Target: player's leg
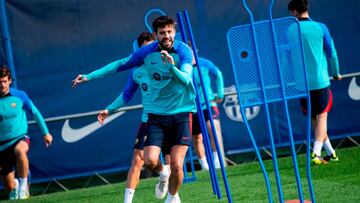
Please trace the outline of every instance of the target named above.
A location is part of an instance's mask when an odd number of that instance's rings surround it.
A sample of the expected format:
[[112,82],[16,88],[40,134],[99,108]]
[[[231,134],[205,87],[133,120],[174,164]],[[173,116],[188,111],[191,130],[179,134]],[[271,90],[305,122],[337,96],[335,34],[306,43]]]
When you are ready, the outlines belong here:
[[[214,125],[217,136],[219,146],[221,151],[222,157],[224,161],[224,165],[226,165],[225,158],[224,150],[223,145],[222,133],[220,123],[219,116],[219,112],[217,108],[218,107],[212,107],[212,112]],[[212,132],[210,120],[208,120],[206,124],[207,124],[208,131],[211,139],[211,145],[213,153],[214,160],[214,164],[216,168],[220,168],[220,163],[214,140],[213,132]]]
[[134,150],[133,157],[132,159],[131,166],[128,172],[126,186],[125,192],[124,203],[131,203],[135,192],[135,190],[139,182],[140,176],[141,171],[144,164],[144,155],[143,150],[135,149]]
[[[326,156],[324,158],[325,161],[338,161],[338,157],[331,143],[327,131],[324,139],[323,146],[326,152]],[[330,88],[328,88],[327,91],[329,100],[328,105],[329,106],[330,104],[330,106],[323,111],[328,112],[331,110],[332,104],[332,93]],[[327,121],[326,122],[327,124]]]
[[171,148],[171,165],[170,163],[171,172],[169,180],[169,192],[165,203],[172,202],[180,202],[180,200],[178,192],[182,184],[184,174],[183,171],[184,160],[188,149],[188,147],[191,143],[192,125],[192,113],[181,113],[173,116],[174,123],[173,121],[172,126],[174,130],[172,135],[168,135],[174,138],[172,142],[173,146]]
[[28,178],[27,180],[29,169],[29,163],[27,155],[29,148],[29,142],[27,138],[20,140],[16,145],[14,150],[16,157],[16,165],[17,173],[19,180],[19,198],[22,199],[28,199],[30,196],[28,182]]
[[311,92],[311,96],[312,102],[311,100],[312,108],[312,117],[315,117],[315,122],[314,133],[315,137],[313,153],[312,159],[313,163],[318,164],[320,164],[323,159],[321,157],[321,151],[325,140],[327,136],[327,122],[328,112],[331,110],[332,106],[332,96],[331,92],[329,88],[323,88],[325,89],[316,90]]
[[199,114],[194,114],[193,116],[192,133],[193,145],[198,158],[201,166],[203,170],[209,170],[209,168],[207,160],[205,154],[205,150],[203,142],[203,137],[201,133],[199,120],[198,115]]
[[144,150],[144,160],[146,168],[154,172],[159,173],[159,181],[155,188],[155,196],[160,199],[164,198],[168,190],[168,180],[170,173],[170,169],[161,163],[159,158],[162,145],[163,147],[165,129],[164,128],[167,122],[168,118],[165,116],[160,116],[152,114],[149,114],[147,130],[147,138],[145,139]]
[[4,187],[7,192],[9,192],[9,199],[12,200],[18,199],[18,188],[19,184],[17,179],[15,179],[15,175],[14,168],[16,164],[16,157],[14,153],[14,148],[16,144],[16,143],[1,152],[0,150],[0,174],[2,181]]
[[136,138],[134,148],[133,156],[130,169],[129,169],[127,177],[127,181],[125,190],[124,203],[131,203],[135,192],[135,190],[139,182],[141,171],[144,164],[144,154],[143,150],[144,144],[144,138],[146,134],[147,124],[148,123],[142,122],[139,127]]
[[19,183],[17,179],[15,177],[15,173],[16,172],[13,171],[9,172],[5,175],[1,175],[3,185],[5,189],[5,190],[9,192],[9,199],[11,200],[15,200],[19,198],[19,192],[18,187],[19,189]]

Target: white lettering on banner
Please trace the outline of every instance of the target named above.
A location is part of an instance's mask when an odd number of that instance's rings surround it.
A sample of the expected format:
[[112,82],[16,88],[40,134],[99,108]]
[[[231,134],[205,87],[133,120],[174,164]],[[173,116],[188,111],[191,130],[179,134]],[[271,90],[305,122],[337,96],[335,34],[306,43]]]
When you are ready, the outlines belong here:
[[[226,114],[231,120],[243,122],[244,121],[241,115],[240,108],[238,100],[237,94],[233,94],[235,95],[231,95],[225,96],[225,100],[223,106],[224,109]],[[245,113],[247,120],[250,120],[254,118],[259,114],[260,110],[260,106],[256,106],[248,108],[245,109]],[[231,92],[235,92],[236,90],[235,86],[233,85],[229,87],[226,87],[224,90],[225,93]]]
[[[62,128],[61,134],[64,141],[68,143],[73,143],[78,141],[86,137],[95,131],[102,127],[102,125],[97,121],[96,121],[85,126],[80,128],[74,129],[69,125],[69,119],[67,119],[64,124]],[[105,125],[126,112],[123,111],[121,111],[111,115],[105,120],[104,125]]]
[[356,77],[353,77],[349,85],[348,93],[350,98],[354,100],[360,100],[360,87],[356,82]]

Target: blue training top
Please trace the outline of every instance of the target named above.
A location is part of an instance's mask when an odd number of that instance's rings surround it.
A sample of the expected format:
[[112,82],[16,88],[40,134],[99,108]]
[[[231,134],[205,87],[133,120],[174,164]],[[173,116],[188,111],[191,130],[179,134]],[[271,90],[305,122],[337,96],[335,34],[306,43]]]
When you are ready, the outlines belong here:
[[150,93],[148,84],[149,78],[149,77],[146,70],[142,65],[141,67],[133,69],[130,73],[125,87],[123,91],[111,104],[106,107],[110,114],[114,112],[117,109],[123,106],[131,100],[138,87],[141,86],[142,99],[143,109],[142,118],[142,122],[147,122],[148,117],[147,112],[148,107],[149,109],[150,103]]
[[195,93],[192,81],[192,53],[190,48],[182,42],[175,40],[172,48],[168,52],[173,58],[175,62],[175,65],[166,63],[163,62],[160,48],[158,42],[154,42],[138,50],[131,55],[129,61],[118,67],[117,71],[121,71],[129,69],[136,66],[144,65],[148,73],[149,78],[149,82],[148,84],[151,96],[150,106],[147,112],[160,115],[172,115],[185,112],[194,112],[196,109],[195,100]]
[[[212,62],[210,60],[200,57],[199,58],[199,62],[204,85],[210,104],[210,106],[216,106],[218,105],[214,102],[215,96],[211,86],[211,79],[215,80],[215,82],[217,90],[217,97],[223,99],[224,95],[224,82],[222,74],[218,67]],[[206,106],[203,92],[201,86],[200,80],[198,72],[198,68],[194,66],[194,70],[193,74],[195,75],[195,81],[199,95],[200,100],[202,107],[202,109],[206,109]]]
[[48,129],[43,118],[41,114],[25,92],[21,90],[10,88],[9,94],[5,95],[0,95],[0,151],[1,151],[12,145],[14,143],[28,133],[28,127],[27,123],[26,112],[33,116],[43,135],[45,135],[49,133]]
[[307,76],[308,80],[309,90],[321,89],[330,86],[330,80],[328,70],[328,65],[330,68],[333,76],[339,76],[339,64],[336,50],[332,39],[328,29],[324,24],[310,20],[309,18],[300,18],[300,29],[302,38],[302,42],[304,51],[305,61]]

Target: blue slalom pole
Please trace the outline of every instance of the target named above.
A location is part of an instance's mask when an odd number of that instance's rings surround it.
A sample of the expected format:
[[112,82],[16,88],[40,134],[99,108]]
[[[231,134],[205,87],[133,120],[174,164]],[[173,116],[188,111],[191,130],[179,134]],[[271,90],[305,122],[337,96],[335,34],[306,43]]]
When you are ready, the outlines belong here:
[[2,33],[3,37],[5,46],[5,50],[7,59],[7,64],[11,72],[12,78],[12,83],[13,87],[17,88],[17,80],[14,62],[13,56],[13,52],[12,48],[10,35],[9,33],[9,29],[7,21],[6,9],[6,5],[5,0],[0,0],[0,17],[3,34]]
[[280,73],[279,76],[281,84],[282,92],[282,96],[284,101],[286,117],[287,119],[288,131],[289,135],[290,145],[292,157],[292,161],[293,163],[297,186],[299,198],[301,203],[305,202],[304,201],[303,193],[302,188],[300,176],[298,166],[295,148],[294,143],[292,128],[289,111],[287,99],[285,94],[285,90],[283,78],[283,74],[280,66],[278,53],[278,49],[276,41],[276,37],[272,15],[272,10],[274,2],[274,0],[272,0],[270,5],[269,8],[269,14],[270,22],[272,33],[272,37],[273,45],[276,57],[276,64]]
[[[194,85],[195,90],[196,94],[196,103],[198,111],[198,114],[201,131],[203,135],[204,138],[205,150],[207,160],[212,160],[212,156],[210,143],[205,125],[205,120],[201,107],[198,92],[196,85]],[[214,195],[215,193],[220,199],[221,197],[221,193],[219,188],[220,188],[219,184],[217,180],[217,176],[215,168],[213,164],[213,162],[209,163],[209,170]],[[183,19],[180,11],[179,13],[178,11],[177,16],[181,33],[183,41],[185,44],[187,41]],[[194,80],[194,74],[193,76],[193,82]]]
[[[307,144],[306,153],[306,172],[308,185],[310,194],[311,200],[312,203],[316,203],[312,181],[311,172],[310,154],[311,138],[311,108],[310,95],[309,90],[307,85],[306,84],[307,100],[307,133],[306,140]],[[306,82],[307,84],[307,79],[306,66],[304,57],[301,57],[303,63],[305,68],[304,69],[304,73]],[[300,30],[298,30],[298,34],[300,38],[301,53],[304,53],[302,42],[302,39]]]
[[[284,202],[283,192],[282,191],[282,186],[279,171],[277,162],[276,153],[272,129],[268,104],[266,91],[264,81],[262,70],[259,60],[257,60],[257,66],[259,71],[259,75],[261,83],[262,94],[264,101],[265,113],[266,111],[267,128],[269,133],[270,143],[270,147],[272,155],[272,160],[274,168],[274,172],[275,174],[278,192],[278,195],[280,203]],[[256,33],[254,27],[254,18],[246,2],[246,0],[243,0],[243,4],[245,9],[248,13],[251,19],[252,35],[254,41],[255,53],[257,59],[261,58],[259,56],[258,50]]]
[[198,69],[199,77],[203,91],[206,106],[208,110],[208,113],[210,120],[211,127],[213,132],[213,136],[216,147],[217,152],[218,152],[221,169],[222,174],[225,188],[227,194],[228,200],[228,202],[232,202],[232,198],[227,178],[226,173],[224,166],[224,161],[222,155],[222,154],[218,141],[217,136],[212,117],[211,109],[208,101],[208,97],[205,89],[203,83],[203,81],[201,73],[201,64],[197,63],[199,62],[198,55],[195,50],[197,50],[194,38],[190,21],[187,10],[184,10],[183,12],[186,23],[187,29],[189,33],[190,38],[194,52],[194,56],[197,64]]

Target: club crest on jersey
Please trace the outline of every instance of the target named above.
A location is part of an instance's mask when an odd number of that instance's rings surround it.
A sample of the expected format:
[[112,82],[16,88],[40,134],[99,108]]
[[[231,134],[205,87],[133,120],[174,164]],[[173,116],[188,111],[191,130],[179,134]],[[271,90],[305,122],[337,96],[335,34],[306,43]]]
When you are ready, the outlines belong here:
[[[237,95],[235,94],[231,95],[225,96],[225,100],[223,105],[225,112],[228,117],[229,118],[234,121],[238,121],[242,122],[244,121],[241,114]],[[250,107],[245,109],[245,113],[247,120],[250,120],[254,118],[258,115],[260,111],[260,107],[258,106],[253,106],[255,107]],[[224,89],[225,94],[226,93],[230,93],[231,92],[235,93],[236,91],[236,89],[234,85],[231,86]]]
[[17,104],[14,102],[15,103],[11,103],[11,107],[16,108]]
[[141,86],[141,87],[143,91],[147,91],[148,89],[148,87],[146,83],[142,83]]
[[159,73],[155,72],[154,74],[153,72],[153,77],[156,81],[160,81],[161,79],[161,75]]

